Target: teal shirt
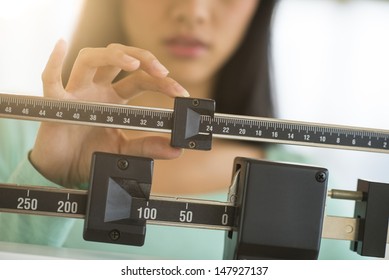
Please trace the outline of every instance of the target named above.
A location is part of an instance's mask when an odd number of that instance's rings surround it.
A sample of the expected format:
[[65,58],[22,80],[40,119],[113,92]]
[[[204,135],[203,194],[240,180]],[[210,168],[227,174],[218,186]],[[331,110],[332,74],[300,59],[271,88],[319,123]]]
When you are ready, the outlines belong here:
[[[222,259],[225,233],[224,231],[151,225],[147,225],[145,246],[139,247],[118,245],[84,241],[82,237],[83,225],[83,220],[66,218],[4,213],[0,213],[0,241],[46,245],[56,247],[72,248],[94,250],[107,252],[107,258],[118,258],[117,253],[112,255],[108,252],[121,253],[119,258],[161,259]],[[39,123],[34,122],[4,119],[0,118],[0,182],[24,185],[50,186],[54,188],[62,188],[49,181],[39,174],[30,163],[27,157],[28,151],[32,148]],[[353,259],[360,257],[348,249],[349,242],[333,240],[323,240],[320,252],[320,259]],[[302,162],[303,158],[293,156],[277,148],[269,152],[269,159],[293,162]],[[215,194],[203,195],[201,198],[224,201],[226,194]]]

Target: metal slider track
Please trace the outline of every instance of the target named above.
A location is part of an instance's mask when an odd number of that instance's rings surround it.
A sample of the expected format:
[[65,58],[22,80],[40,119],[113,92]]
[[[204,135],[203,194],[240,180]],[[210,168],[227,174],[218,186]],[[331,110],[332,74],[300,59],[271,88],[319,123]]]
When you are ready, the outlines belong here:
[[[214,230],[230,230],[234,229],[235,209],[234,203],[194,199],[190,199],[175,197],[155,196],[151,196],[149,201],[139,201],[135,203],[132,212],[131,216],[138,219],[141,207],[144,215],[145,208],[149,209],[149,214],[152,209],[156,209],[157,214],[155,217],[148,214],[150,219],[146,219],[148,224],[167,226],[174,226],[200,228]],[[53,216],[57,217],[85,219],[88,192],[83,190],[61,189],[46,187],[27,186],[0,184],[0,212]],[[322,238],[354,241],[358,240],[358,232],[359,220],[354,218],[330,216],[325,216],[323,223]],[[389,244],[389,237],[387,241]]]
[[[310,146],[385,153],[389,153],[389,131],[386,130],[314,123],[286,120],[215,113],[213,118],[202,115],[199,134],[212,134],[213,137],[245,141],[266,142]],[[33,96],[13,95],[0,93],[0,117],[38,121],[49,121],[126,129],[171,133],[174,110],[112,104],[50,99]]]

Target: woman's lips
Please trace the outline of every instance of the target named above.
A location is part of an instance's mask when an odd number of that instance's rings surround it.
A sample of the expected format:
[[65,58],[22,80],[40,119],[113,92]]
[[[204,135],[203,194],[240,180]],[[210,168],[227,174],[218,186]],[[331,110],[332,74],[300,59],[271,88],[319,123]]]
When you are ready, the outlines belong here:
[[210,48],[207,44],[197,38],[191,37],[178,36],[178,37],[169,38],[164,42],[169,52],[174,56],[181,58],[197,58],[203,55]]

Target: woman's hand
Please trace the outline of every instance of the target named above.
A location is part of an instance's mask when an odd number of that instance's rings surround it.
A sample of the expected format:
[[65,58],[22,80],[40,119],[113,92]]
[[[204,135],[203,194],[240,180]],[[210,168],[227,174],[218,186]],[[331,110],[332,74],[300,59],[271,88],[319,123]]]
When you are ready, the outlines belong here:
[[[62,67],[66,51],[66,45],[65,41],[59,41],[52,52],[42,76],[44,96],[50,98],[76,100],[84,100],[108,103],[127,104],[132,97],[144,91],[152,91],[159,92],[171,97],[182,96],[188,96],[188,92],[175,81],[167,76],[168,72],[152,54],[144,50],[117,44],[112,44],[105,48],[88,48],[81,51],[75,62],[66,89],[62,84],[61,77]],[[171,148],[169,139],[162,137],[144,137],[137,139],[129,138],[121,130],[89,126],[71,125],[43,122],[40,127],[35,145],[30,155],[30,159],[34,166],[49,180],[66,187],[73,187],[78,184],[87,182],[89,177],[91,156],[93,152],[100,151],[164,159],[170,159],[178,157],[181,153],[181,149]],[[128,72],[129,75],[117,82],[112,83],[121,70]]]

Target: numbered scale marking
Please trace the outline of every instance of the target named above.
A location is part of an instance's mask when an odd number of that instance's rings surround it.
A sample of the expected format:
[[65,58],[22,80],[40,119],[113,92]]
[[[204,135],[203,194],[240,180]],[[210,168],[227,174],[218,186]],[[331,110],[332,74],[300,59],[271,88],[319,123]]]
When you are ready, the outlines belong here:
[[7,212],[29,214],[37,214],[53,216],[58,216],[78,218],[84,218],[86,211],[86,191],[67,189],[55,189],[47,187],[25,186],[20,186],[0,184],[0,211]]
[[[161,197],[155,196],[151,196],[149,200],[133,198],[131,206],[131,214],[130,219],[135,220],[146,220],[152,224],[157,224],[183,226],[213,229],[229,230],[233,228],[235,208],[232,204],[214,201]],[[0,212],[42,215],[72,218],[85,218],[87,206],[87,200],[88,192],[84,190],[60,189],[49,187],[23,186],[0,184]]]
[[207,228],[227,230],[231,229],[234,225],[234,219],[235,207],[231,204],[216,201],[196,200],[161,197],[155,196],[148,201],[138,199],[134,199],[132,204],[131,217],[135,219],[144,219],[148,220],[148,223],[155,224],[174,225],[194,227],[203,228]]
[[[388,153],[389,130],[372,129],[292,121],[223,114],[216,113],[213,118],[206,116],[201,117],[200,133],[213,135],[213,137],[250,141],[267,142],[346,149],[376,152]],[[0,117],[30,120],[64,122],[74,124],[82,124],[118,128],[171,133],[174,110],[121,105],[105,104],[65,100],[56,100],[39,97],[4,94],[0,94]]]

